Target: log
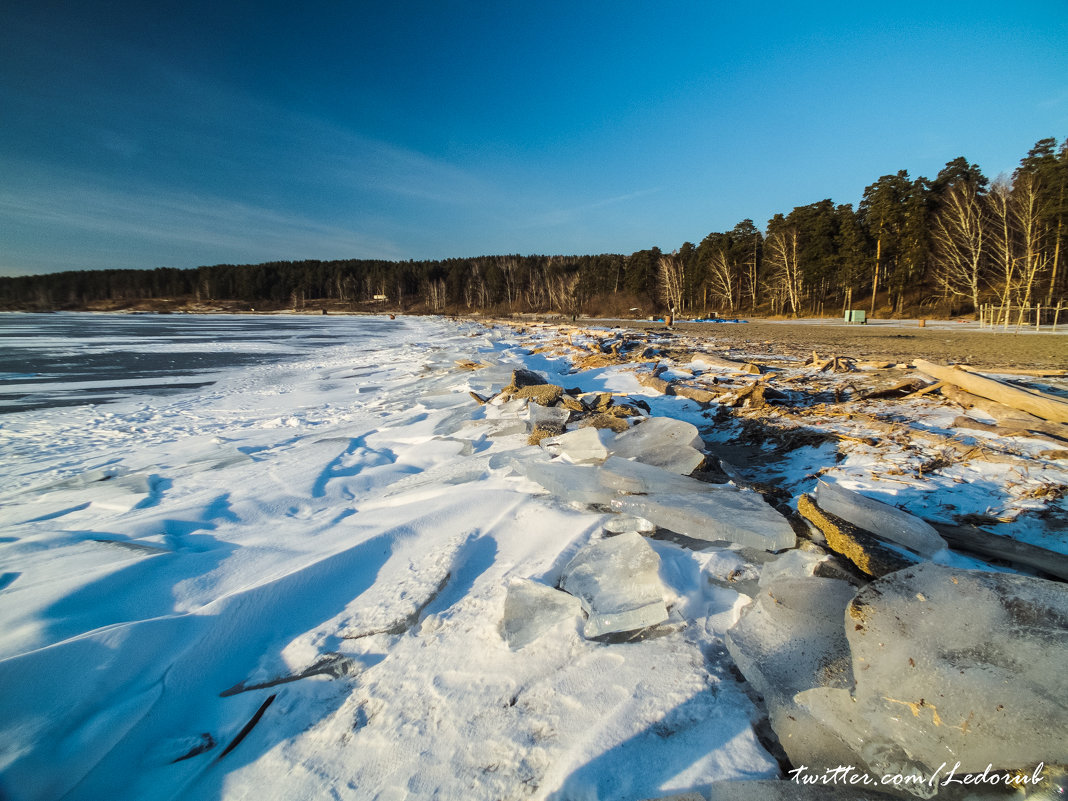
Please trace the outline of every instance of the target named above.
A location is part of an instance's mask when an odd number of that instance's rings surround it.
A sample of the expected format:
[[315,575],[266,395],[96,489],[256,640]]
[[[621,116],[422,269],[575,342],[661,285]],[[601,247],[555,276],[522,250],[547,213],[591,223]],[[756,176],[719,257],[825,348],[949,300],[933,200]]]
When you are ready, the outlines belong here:
[[975,395],[953,386],[943,386],[942,391],[943,396],[965,408],[975,408],[988,414],[996,420],[999,426],[1041,434],[1062,441],[1068,441],[1068,426],[1058,423],[1052,423],[1012,407]]
[[1016,375],[1032,377],[1063,377],[1068,376],[1068,371],[1056,369],[1027,369],[1013,368],[981,369],[966,365],[959,365],[959,369],[975,374],[984,374],[989,373],[1005,375]]
[[931,523],[953,549],[967,551],[983,556],[997,558],[1036,569],[1068,582],[1068,555],[1048,550],[1040,547],[988,532],[975,526],[959,526]]
[[935,379],[961,388],[976,395],[993,400],[1050,421],[1068,424],[1068,402],[1048,394],[1024,390],[981,376],[950,367],[935,365],[920,358],[914,361],[916,368]]

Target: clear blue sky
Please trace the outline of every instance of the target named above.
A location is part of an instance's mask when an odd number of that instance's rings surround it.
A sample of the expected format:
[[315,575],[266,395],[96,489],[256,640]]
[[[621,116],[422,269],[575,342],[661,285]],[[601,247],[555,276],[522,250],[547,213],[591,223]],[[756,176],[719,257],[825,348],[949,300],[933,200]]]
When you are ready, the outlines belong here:
[[856,204],[866,185],[896,170],[933,177],[946,162],[962,154],[992,177],[1013,169],[1037,139],[1068,136],[1068,0],[861,3],[591,2],[260,2],[7,0],[0,8],[0,275],[111,267],[190,266],[306,258],[439,258],[497,253],[628,253],[655,245],[668,251],[751,217],[761,229],[773,214],[825,198]]

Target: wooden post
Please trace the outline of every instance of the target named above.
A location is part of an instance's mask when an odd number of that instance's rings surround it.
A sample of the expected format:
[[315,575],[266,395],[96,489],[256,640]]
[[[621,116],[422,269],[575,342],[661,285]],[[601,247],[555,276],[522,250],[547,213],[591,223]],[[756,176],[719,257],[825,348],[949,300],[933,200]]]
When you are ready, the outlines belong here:
[[1035,325],[1036,331],[1040,330],[1040,324],[1042,304],[1039,302],[1036,306],[1036,321]]
[[1059,314],[1061,310],[1062,303],[1063,301],[1059,299],[1056,309],[1054,313],[1053,324],[1052,329],[1053,333],[1056,333],[1057,326]]

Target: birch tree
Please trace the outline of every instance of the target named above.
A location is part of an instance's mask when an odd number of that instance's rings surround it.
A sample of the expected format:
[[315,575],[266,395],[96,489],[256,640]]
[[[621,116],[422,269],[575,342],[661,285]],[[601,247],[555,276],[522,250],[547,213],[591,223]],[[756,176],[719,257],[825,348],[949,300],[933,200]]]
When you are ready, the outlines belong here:
[[979,310],[980,303],[979,299],[985,255],[985,223],[981,198],[975,184],[969,181],[956,184],[947,190],[942,197],[939,211],[935,214],[931,232],[935,253],[936,281],[948,294],[969,299],[975,310]]
[[778,291],[789,305],[791,314],[796,317],[799,313],[803,286],[801,270],[798,259],[798,232],[796,228],[791,227],[769,233],[765,240],[765,260],[769,274],[769,284]]
[[659,292],[661,299],[669,309],[680,311],[682,308],[683,292],[685,284],[685,272],[682,260],[678,258],[677,254],[665,254],[660,256],[658,263]]

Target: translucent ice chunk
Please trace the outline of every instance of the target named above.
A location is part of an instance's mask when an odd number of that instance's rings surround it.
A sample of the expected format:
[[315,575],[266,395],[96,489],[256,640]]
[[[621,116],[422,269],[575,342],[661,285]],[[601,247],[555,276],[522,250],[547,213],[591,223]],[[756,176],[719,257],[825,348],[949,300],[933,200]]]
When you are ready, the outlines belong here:
[[699,448],[704,446],[696,427],[688,422],[666,417],[650,417],[617,436],[614,447],[615,454],[626,457],[636,457],[646,448],[658,445],[675,445]]
[[[822,721],[867,743],[875,754],[888,755],[900,750],[929,771],[959,761],[958,773],[1025,768],[1043,760],[1046,764],[1068,762],[1068,739],[1055,733],[1068,731],[1068,593],[1065,584],[1014,574],[955,569],[928,562],[885,575],[860,590],[847,610],[846,627],[856,678],[853,699],[825,694],[809,706]],[[875,769],[897,765],[872,764],[873,753],[862,754]],[[849,709],[851,720],[844,719],[841,709]]]
[[644,496],[624,496],[610,501],[613,509],[646,518],[659,526],[690,537],[710,541],[728,540],[751,547],[773,551],[795,547],[796,541],[795,534],[785,518],[768,504],[755,492],[725,488],[716,492],[693,493],[660,493]]
[[604,461],[609,455],[608,450],[602,442],[597,429],[588,427],[571,431],[559,436],[543,439],[540,444],[551,453],[561,455],[569,461],[576,464],[598,464]]
[[527,414],[532,426],[555,427],[562,428],[567,422],[570,416],[570,411],[563,407],[548,407],[532,402],[527,406]]
[[793,576],[794,566],[790,565],[768,582],[762,574],[760,591],[725,637],[727,647],[742,674],[764,697],[772,727],[793,764],[826,767],[849,764],[850,751],[832,731],[817,723],[810,713],[793,700],[797,693],[817,687],[849,687],[852,683],[850,654],[842,623],[846,607],[854,593],[854,587],[843,581],[813,577],[799,578]]
[[656,525],[643,518],[627,515],[617,515],[606,521],[603,525],[603,530],[608,533],[615,534],[630,532],[636,532],[642,534],[654,533],[657,529]]
[[579,599],[589,616],[584,629],[585,636],[593,638],[612,633],[639,630],[665,621],[669,617],[664,601],[665,589],[659,576],[660,559],[644,538],[635,531],[605,539],[593,541],[581,549],[563,570],[562,588]]
[[834,484],[818,481],[815,494],[819,507],[859,527],[912,550],[921,555],[929,558],[936,552],[946,547],[946,543],[932,526],[919,518],[890,505],[867,497]]
[[552,494],[568,502],[587,504],[608,504],[616,494],[615,490],[605,487],[600,480],[597,467],[586,465],[573,465],[558,461],[544,463],[530,462],[523,464],[521,468],[529,478],[538,483]]
[[624,458],[633,458],[641,462],[656,465],[680,474],[689,474],[705,459],[699,449],[704,446],[696,427],[687,422],[663,417],[652,417],[619,434],[609,446],[614,455]]
[[610,456],[601,467],[601,481],[605,486],[625,493],[686,492],[700,492],[733,491],[734,488],[702,482],[661,467],[614,456]]
[[518,650],[533,641],[565,619],[577,617],[580,611],[580,601],[571,595],[528,579],[514,579],[509,585],[505,603],[502,624],[502,636],[512,650]]

